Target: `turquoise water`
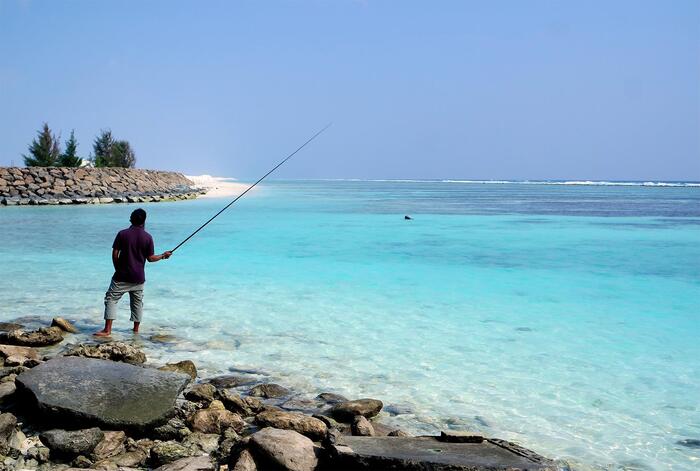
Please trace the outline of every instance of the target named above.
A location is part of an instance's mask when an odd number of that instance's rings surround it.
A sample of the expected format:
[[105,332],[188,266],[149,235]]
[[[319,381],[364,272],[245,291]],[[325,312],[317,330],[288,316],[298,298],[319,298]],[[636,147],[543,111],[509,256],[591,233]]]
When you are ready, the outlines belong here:
[[[328,390],[354,397],[378,397],[387,403],[385,421],[418,433],[450,428],[475,429],[517,442],[579,468],[691,470],[700,465],[700,451],[675,442],[700,436],[700,187],[587,186],[406,182],[271,182],[245,198],[177,252],[170,261],[148,265],[144,337],[153,332],[172,332],[182,340],[172,348],[148,351],[157,362],[193,358],[207,374],[236,370],[253,370],[309,395]],[[110,248],[115,232],[124,227],[133,205],[0,208],[1,318],[62,315],[92,329],[101,323],[102,297],[111,275]],[[159,251],[172,247],[226,202],[215,199],[143,205],[149,213],[148,227]],[[128,302],[121,303],[118,336],[128,337]]]

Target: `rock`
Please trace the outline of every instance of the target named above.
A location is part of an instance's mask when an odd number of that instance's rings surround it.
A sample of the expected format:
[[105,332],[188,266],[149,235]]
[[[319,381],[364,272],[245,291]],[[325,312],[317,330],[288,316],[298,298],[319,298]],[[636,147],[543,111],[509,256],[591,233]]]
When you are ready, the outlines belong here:
[[23,372],[29,369],[25,367],[20,367],[14,366],[16,367],[0,367],[0,378],[5,378],[12,375],[12,380],[13,382],[15,377]]
[[155,466],[160,466],[190,456],[190,452],[183,446],[175,442],[170,441],[168,442],[162,442],[153,446],[150,451],[150,456],[152,461]]
[[212,384],[206,383],[202,383],[198,384],[195,384],[190,390],[185,393],[185,398],[191,401],[198,402],[203,402],[208,403],[214,400],[216,393],[216,389]]
[[316,399],[310,399],[298,397],[294,397],[282,403],[279,407],[287,410],[296,411],[302,412],[310,414],[320,412],[323,407],[327,405],[327,403],[323,401]]
[[220,441],[218,451],[217,449],[216,455],[220,461],[224,461],[228,459],[231,454],[231,451],[242,439],[234,429],[229,428],[225,430],[222,436],[222,440]]
[[335,404],[329,411],[330,415],[337,420],[351,422],[355,416],[360,415],[369,418],[376,416],[381,411],[383,404],[380,400],[372,399],[358,399],[360,400],[347,401]]
[[218,390],[218,397],[227,409],[239,414],[244,417],[247,417],[253,415],[253,411],[241,396],[229,390]]
[[327,429],[327,425],[320,420],[304,414],[295,412],[287,412],[280,410],[271,408],[259,413],[256,417],[256,423],[262,427],[271,427],[279,429],[293,430],[314,440],[320,440],[325,436]]
[[322,393],[315,397],[317,399],[325,402],[329,404],[333,404],[343,402],[347,402],[348,400],[347,398],[341,395],[332,393]]
[[39,463],[43,463],[49,461],[50,451],[48,447],[42,446],[36,446],[28,449],[27,453],[27,457],[35,460]]
[[0,322],[0,332],[7,332],[22,329],[24,326],[20,324],[9,322]]
[[208,456],[197,456],[195,457],[189,457],[180,459],[156,468],[156,471],[213,471],[215,468],[211,460]]
[[338,428],[338,423],[333,419],[327,416],[320,414],[315,414],[311,416],[321,421],[325,424],[326,424],[327,428]]
[[700,439],[685,439],[675,442],[679,445],[690,448],[699,449],[700,449]]
[[128,468],[141,467],[146,462],[148,455],[144,450],[138,448],[120,454],[102,461],[95,463],[93,467],[96,469],[102,469],[115,470],[119,468]]
[[361,415],[357,415],[353,421],[351,429],[352,435],[357,436],[374,436],[375,434],[374,428],[367,418]]
[[238,432],[242,431],[246,424],[239,415],[227,410],[220,401],[213,401],[208,408],[196,411],[188,420],[188,422],[193,431],[205,433],[220,433],[227,428],[232,428]]
[[25,332],[21,330],[14,330],[3,334],[2,342],[13,345],[35,347],[39,347],[53,345],[60,343],[63,339],[63,331],[57,327],[49,327],[47,328],[41,328],[35,331]]
[[209,434],[198,432],[194,432],[190,434],[181,442],[183,446],[189,449],[192,454],[198,454],[202,453],[209,454],[215,451],[219,448],[219,434]]
[[92,452],[91,458],[95,461],[100,461],[120,454],[126,451],[125,448],[126,436],[123,431],[104,431],[104,437],[96,446]]
[[33,395],[37,403],[39,412],[64,416],[74,421],[95,423],[110,428],[144,430],[164,423],[173,412],[176,398],[190,380],[186,375],[138,367],[124,363],[80,357],[57,357],[17,376],[16,383]]
[[9,382],[4,382],[0,383],[0,404],[7,402],[14,395],[16,391],[16,387],[15,382],[11,382],[7,381]]
[[74,356],[107,360],[118,362],[123,362],[133,364],[143,364],[146,360],[146,356],[144,352],[137,347],[121,342],[109,342],[98,344],[80,344],[66,352],[64,356]]
[[484,441],[484,437],[483,434],[475,432],[457,431],[441,431],[440,440],[444,442],[461,443],[480,443]]
[[160,334],[155,334],[150,336],[149,339],[151,342],[158,343],[174,343],[178,340],[176,339],[178,338],[173,335],[169,334],[158,333]]
[[246,404],[252,411],[256,413],[261,411],[265,409],[265,405],[262,401],[257,398],[249,396],[243,398]]
[[334,469],[373,469],[455,471],[499,470],[549,470],[553,471],[557,469],[553,462],[530,451],[504,441],[498,444],[487,441],[480,443],[457,443],[441,442],[435,437],[375,437],[343,436],[331,449]]
[[13,414],[9,413],[0,413],[0,456],[4,455],[8,452],[10,445],[11,438],[17,424],[17,419]]
[[192,380],[195,380],[197,376],[197,370],[195,365],[192,361],[188,360],[184,360],[176,363],[169,363],[157,369],[164,371],[170,371],[182,373],[190,376]]
[[89,454],[104,437],[104,433],[98,428],[94,428],[71,431],[56,429],[46,431],[40,434],[41,442],[49,448],[53,454],[74,456],[84,454]]
[[[290,471],[313,471],[318,464],[318,460],[313,443],[309,438],[294,431],[267,427],[250,436],[250,446],[253,454],[270,463]],[[263,465],[260,469],[268,469]]]
[[389,432],[387,436],[392,437],[410,437],[410,434],[409,434],[402,430],[398,429],[397,429]]
[[[5,366],[23,366],[26,361],[34,364],[40,360],[37,350],[31,347],[27,347],[10,345],[0,345],[0,358],[5,359]],[[22,358],[19,365],[9,365],[7,361],[8,358]]]
[[224,375],[211,378],[207,381],[213,385],[218,389],[227,389],[240,386],[245,385],[251,384],[254,380],[250,378],[241,376],[233,375]]
[[165,424],[154,429],[152,434],[155,438],[166,441],[169,440],[180,440],[188,436],[191,432],[180,418],[172,418]]
[[86,457],[82,455],[78,455],[72,462],[71,465],[76,468],[88,468],[92,467],[93,463],[93,462]]
[[59,328],[65,332],[70,333],[78,333],[78,329],[69,321],[61,317],[53,318],[51,325]]
[[250,390],[248,394],[253,397],[274,398],[282,397],[286,396],[290,394],[289,390],[277,384],[271,383],[261,384],[254,387]]
[[244,449],[239,455],[237,460],[235,464],[232,469],[232,471],[257,471],[258,469],[252,455],[248,449]]

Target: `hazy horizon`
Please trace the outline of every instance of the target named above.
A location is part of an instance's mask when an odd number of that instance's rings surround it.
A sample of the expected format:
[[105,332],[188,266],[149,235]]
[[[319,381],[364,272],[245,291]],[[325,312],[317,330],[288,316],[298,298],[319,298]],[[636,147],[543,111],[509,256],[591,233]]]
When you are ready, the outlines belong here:
[[0,165],[23,165],[22,155],[44,121],[65,139],[74,128],[82,158],[89,155],[95,135],[102,129],[111,129],[117,138],[130,140],[137,156],[137,167],[249,179],[258,177],[330,120],[334,125],[274,176],[284,179],[448,179],[487,180],[700,181],[700,1],[634,1],[573,3],[500,1],[484,3],[448,1],[439,4],[343,1],[219,2],[47,2],[0,0]]

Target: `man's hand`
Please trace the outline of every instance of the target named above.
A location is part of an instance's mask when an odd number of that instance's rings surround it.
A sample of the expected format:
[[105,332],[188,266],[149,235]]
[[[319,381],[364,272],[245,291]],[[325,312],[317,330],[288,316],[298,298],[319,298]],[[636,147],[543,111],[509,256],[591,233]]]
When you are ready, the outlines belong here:
[[162,254],[162,258],[165,259],[169,259],[171,257],[172,253],[171,251],[166,251]]

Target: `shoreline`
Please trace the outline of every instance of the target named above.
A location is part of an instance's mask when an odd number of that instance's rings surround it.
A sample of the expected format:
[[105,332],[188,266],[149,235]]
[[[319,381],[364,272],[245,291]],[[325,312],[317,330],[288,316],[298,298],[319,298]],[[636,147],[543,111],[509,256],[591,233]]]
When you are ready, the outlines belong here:
[[232,181],[235,179],[224,177],[216,177],[206,174],[195,176],[185,175],[185,177],[194,183],[193,188],[206,191],[199,198],[214,198],[235,197],[242,193],[250,185]]

